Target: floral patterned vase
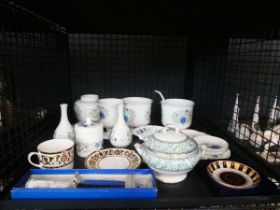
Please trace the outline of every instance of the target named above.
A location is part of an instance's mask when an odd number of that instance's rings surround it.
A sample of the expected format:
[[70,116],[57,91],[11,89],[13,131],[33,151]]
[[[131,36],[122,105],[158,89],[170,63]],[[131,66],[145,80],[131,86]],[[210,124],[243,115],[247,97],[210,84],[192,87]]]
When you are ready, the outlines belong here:
[[68,104],[60,104],[61,114],[61,118],[59,124],[54,133],[53,138],[58,139],[69,139],[74,141],[75,139],[75,134],[73,126],[70,123],[68,119],[67,112],[67,110]]
[[132,133],[130,129],[126,123],[124,117],[124,108],[123,104],[120,104],[118,107],[118,119],[114,127],[113,128],[110,138],[110,140],[111,144],[115,147],[125,147],[129,146],[132,141]]

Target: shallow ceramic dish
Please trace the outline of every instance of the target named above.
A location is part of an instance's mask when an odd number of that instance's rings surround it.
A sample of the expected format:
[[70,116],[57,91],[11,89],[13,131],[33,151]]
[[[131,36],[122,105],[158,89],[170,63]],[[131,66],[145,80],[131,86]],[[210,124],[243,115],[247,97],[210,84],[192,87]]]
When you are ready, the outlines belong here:
[[134,169],[139,167],[141,163],[141,159],[140,157],[135,151],[127,149],[117,148],[109,148],[103,150],[97,151],[91,154],[86,158],[85,163],[86,168],[91,169]]
[[208,135],[200,135],[202,136],[195,137],[194,140],[200,145],[205,145],[206,147],[205,154],[209,155],[209,154],[213,155],[220,154],[224,153],[228,148],[229,147],[228,143],[224,140],[220,138],[214,136]]
[[226,187],[234,189],[247,189],[255,187],[259,184],[261,179],[259,173],[250,167],[242,163],[237,162],[228,160],[220,160],[210,163],[207,167],[207,171],[211,178],[218,183]]
[[188,136],[189,136],[189,137],[194,139],[194,138],[202,135],[206,135],[206,133],[191,129],[185,129],[180,131],[182,132],[182,133]]
[[144,140],[148,137],[152,135],[156,132],[158,132],[164,128],[161,126],[149,125],[147,126],[143,126],[133,129],[133,135],[137,136],[140,140]]
[[231,154],[231,153],[230,149],[227,149],[224,153],[220,154],[211,155],[205,154],[200,158],[203,160],[212,160],[210,159],[214,160],[221,159],[226,159],[230,158]]

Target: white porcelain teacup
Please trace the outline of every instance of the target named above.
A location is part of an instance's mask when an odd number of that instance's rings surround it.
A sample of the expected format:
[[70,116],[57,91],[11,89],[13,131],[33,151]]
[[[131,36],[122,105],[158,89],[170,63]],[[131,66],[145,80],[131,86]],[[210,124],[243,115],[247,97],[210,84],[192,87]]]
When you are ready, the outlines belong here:
[[189,128],[192,122],[192,120],[193,108],[195,104],[193,101],[184,99],[167,99],[163,101],[161,101],[161,120],[163,125],[165,126],[169,124],[173,124],[177,125],[180,129],[184,129]]
[[100,119],[107,131],[108,132],[104,133],[104,137],[105,139],[109,139],[112,129],[114,126],[118,118],[118,105],[123,103],[123,101],[122,99],[112,98],[103,98],[105,99],[101,99],[98,101],[100,112]]
[[140,97],[128,97],[123,99],[124,101],[124,114],[125,120],[127,123],[129,127],[133,127],[133,128],[150,124],[151,107],[153,100],[148,98]]
[[[41,168],[50,169],[69,169],[73,168],[74,162],[74,144],[75,144],[72,140],[66,139],[50,139],[52,140],[48,140],[41,143],[37,146],[37,152],[32,152],[28,154],[28,160],[31,165]],[[39,163],[36,163],[32,162],[31,158],[34,154],[35,155],[39,158]]]

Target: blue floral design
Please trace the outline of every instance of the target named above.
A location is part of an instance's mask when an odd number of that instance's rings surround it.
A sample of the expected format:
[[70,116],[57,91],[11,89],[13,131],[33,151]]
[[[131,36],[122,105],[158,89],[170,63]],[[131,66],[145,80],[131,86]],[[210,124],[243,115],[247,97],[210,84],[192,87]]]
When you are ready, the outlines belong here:
[[104,119],[105,117],[104,113],[101,111],[100,112],[100,119]]
[[102,146],[101,145],[98,141],[95,145],[96,149],[98,149]]
[[181,117],[180,119],[180,123],[183,124],[185,124],[187,120],[186,117]]
[[125,122],[128,122],[128,116],[126,115],[124,115],[124,118]]
[[172,118],[173,122],[181,125],[185,125],[190,122],[191,122],[191,113],[187,110],[185,111],[181,111],[175,112],[172,114]]

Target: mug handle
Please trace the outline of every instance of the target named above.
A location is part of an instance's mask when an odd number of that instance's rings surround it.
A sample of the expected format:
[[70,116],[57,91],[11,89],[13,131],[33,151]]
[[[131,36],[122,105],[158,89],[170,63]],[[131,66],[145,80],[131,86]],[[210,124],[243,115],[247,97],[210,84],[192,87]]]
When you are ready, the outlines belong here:
[[[30,152],[28,155],[28,160],[30,164],[36,167],[42,168],[42,164],[40,162],[40,154],[37,152]],[[39,160],[39,164],[37,164],[33,162],[32,162],[31,158],[34,154],[35,155],[37,156]]]

